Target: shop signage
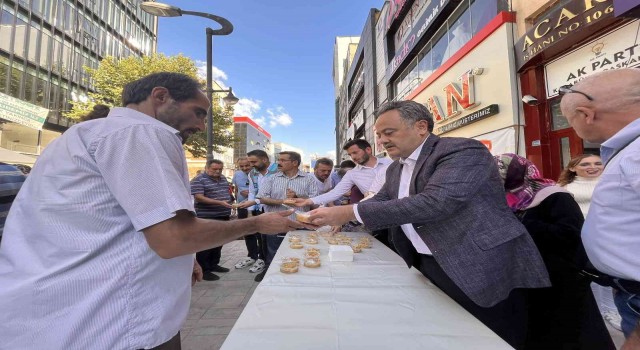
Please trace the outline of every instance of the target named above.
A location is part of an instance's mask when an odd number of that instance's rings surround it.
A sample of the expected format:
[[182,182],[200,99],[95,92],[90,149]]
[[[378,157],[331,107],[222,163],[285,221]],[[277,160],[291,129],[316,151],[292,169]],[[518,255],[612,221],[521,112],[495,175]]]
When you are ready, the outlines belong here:
[[412,27],[410,32],[406,35],[406,39],[398,43],[395,48],[395,55],[387,67],[387,78],[390,78],[401,65],[415,47],[419,40],[432,25],[437,17],[440,15],[450,2],[450,0],[431,0],[429,3],[424,5],[422,15],[417,19]]
[[519,69],[531,59],[575,32],[582,30],[603,20],[614,16],[613,0],[580,0],[578,1],[563,1],[560,6],[552,10],[546,15],[537,20],[533,27],[521,38],[517,42],[515,47],[516,54],[517,68]]
[[497,104],[493,104],[486,107],[467,115],[460,118],[446,125],[437,128],[438,134],[442,134],[478,121],[497,114],[499,113],[499,107]]
[[498,155],[506,153],[516,153],[515,146],[516,145],[515,136],[516,131],[511,127],[503,129],[497,130],[483,135],[472,137],[485,145],[493,155]]
[[573,85],[591,74],[607,70],[629,67],[640,67],[640,45],[635,42],[635,38],[640,34],[640,21],[636,20],[617,29],[549,63],[545,67],[547,97],[552,97],[558,95],[558,87],[569,84]]
[[407,2],[407,0],[391,0],[389,3],[389,10],[387,11],[386,24],[386,30],[388,31],[391,26],[399,16],[401,14],[402,10]]
[[49,110],[10,96],[2,93],[0,93],[0,118],[23,125],[36,130],[41,130],[49,112]]
[[394,47],[400,47],[402,43],[407,37],[416,23],[416,21],[423,12],[426,7],[425,5],[429,5],[433,1],[439,1],[437,0],[416,0],[411,6],[408,11],[398,28],[393,35],[394,39]]
[[483,74],[483,68],[474,68],[463,73],[458,79],[462,88],[457,87],[456,83],[452,82],[448,84],[442,89],[445,93],[445,104],[446,110],[442,109],[437,96],[432,96],[427,99],[426,105],[432,114],[434,118],[435,123],[441,123],[447,121],[461,113],[458,109],[459,106],[464,110],[469,109],[476,106],[474,86],[474,76]]

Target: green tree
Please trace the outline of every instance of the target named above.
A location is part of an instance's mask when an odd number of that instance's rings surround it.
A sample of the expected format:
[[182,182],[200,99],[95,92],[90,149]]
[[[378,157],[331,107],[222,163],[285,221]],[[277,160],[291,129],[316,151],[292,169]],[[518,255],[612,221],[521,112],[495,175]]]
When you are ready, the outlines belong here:
[[[89,99],[85,102],[72,102],[72,110],[63,114],[67,117],[78,120],[91,111],[96,104],[102,104],[112,107],[119,105],[123,86],[130,82],[152,73],[159,72],[173,72],[182,73],[197,79],[202,82],[204,87],[204,81],[197,76],[197,68],[195,62],[191,59],[182,55],[172,56],[166,56],[162,54],[154,54],[147,56],[139,57],[131,56],[120,59],[108,56],[103,59],[97,68],[83,67],[93,80],[96,92],[88,92]],[[233,109],[220,106],[214,99],[213,105],[214,145],[214,151],[220,152],[222,147],[231,147],[233,140],[231,128],[233,124]],[[206,133],[200,132],[190,137],[184,148],[197,158],[206,157]]]

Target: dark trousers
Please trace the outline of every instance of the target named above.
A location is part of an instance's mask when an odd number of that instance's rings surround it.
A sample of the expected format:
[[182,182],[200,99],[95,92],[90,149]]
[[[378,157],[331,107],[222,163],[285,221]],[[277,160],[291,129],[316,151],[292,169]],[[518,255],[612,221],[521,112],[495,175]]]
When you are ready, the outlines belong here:
[[286,233],[282,233],[277,235],[265,235],[266,247],[267,253],[265,262],[266,266],[270,266],[277,251],[284,240]]
[[[210,272],[216,266],[220,264],[222,246],[198,252],[196,255],[196,259],[198,263],[202,268],[204,272]],[[207,219],[223,221],[229,221],[230,217],[226,215],[225,217],[205,218],[203,219]]]
[[460,289],[446,274],[432,256],[418,253],[417,268],[439,288],[445,293],[509,344],[516,349],[523,349],[527,331],[527,314],[526,295],[524,290],[518,289],[512,290],[508,298],[489,308],[484,308],[477,305],[467,296]]
[[388,229],[384,229],[382,230],[375,230],[371,233],[373,237],[374,237],[386,246],[395,252],[395,248],[390,239],[391,236]]
[[[244,238],[245,244],[247,248],[248,253],[248,257],[249,257],[255,260],[259,259],[261,257],[259,245],[260,237],[259,232],[254,234],[246,235]],[[238,219],[243,219],[248,218],[248,209],[237,209]]]

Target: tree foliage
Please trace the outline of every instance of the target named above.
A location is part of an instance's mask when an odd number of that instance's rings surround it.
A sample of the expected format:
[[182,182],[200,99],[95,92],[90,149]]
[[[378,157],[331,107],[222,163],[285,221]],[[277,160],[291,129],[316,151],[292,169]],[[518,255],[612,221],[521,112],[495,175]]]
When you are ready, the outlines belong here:
[[[193,60],[182,55],[172,56],[166,56],[162,54],[154,54],[147,56],[139,57],[131,56],[120,59],[108,56],[103,59],[97,68],[83,67],[93,80],[96,92],[88,92],[89,99],[85,102],[80,101],[72,102],[72,109],[63,115],[70,118],[78,120],[91,111],[96,104],[102,104],[112,107],[120,105],[122,89],[126,84],[149,74],[159,72],[173,72],[182,73],[202,81],[203,87],[205,82],[197,76],[197,66]],[[222,147],[232,147],[233,135],[230,129],[233,124],[233,109],[220,106],[214,99],[213,105],[214,135],[214,151],[220,152]],[[184,148],[197,158],[206,157],[206,132],[199,132],[190,137]]]

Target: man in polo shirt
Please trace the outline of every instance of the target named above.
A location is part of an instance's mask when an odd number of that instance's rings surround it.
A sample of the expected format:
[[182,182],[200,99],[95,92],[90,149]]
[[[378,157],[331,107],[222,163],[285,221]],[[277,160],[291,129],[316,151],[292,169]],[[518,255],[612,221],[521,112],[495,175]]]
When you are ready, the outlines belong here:
[[[285,151],[279,153],[277,162],[279,171],[271,177],[267,178],[256,197],[264,206],[265,212],[279,212],[289,210],[283,204],[285,199],[290,198],[307,198],[316,196],[318,192],[315,176],[299,170],[301,162],[301,156],[296,152]],[[262,274],[264,275],[284,238],[286,233],[282,233],[275,236],[266,236],[266,267]],[[295,221],[295,214],[291,214],[290,218]],[[303,208],[303,210],[310,210],[308,206]]]
[[[221,175],[224,166],[222,161],[215,159],[207,161],[205,172],[198,175],[191,182],[191,193],[195,199],[195,208],[197,217],[201,218],[214,220],[229,221],[232,207],[231,205],[232,199],[230,192],[230,185],[225,176]],[[221,278],[213,272],[227,273],[230,270],[219,265],[221,256],[222,245],[220,246],[196,253],[196,258],[203,270],[203,279],[209,281],[215,281]]]

